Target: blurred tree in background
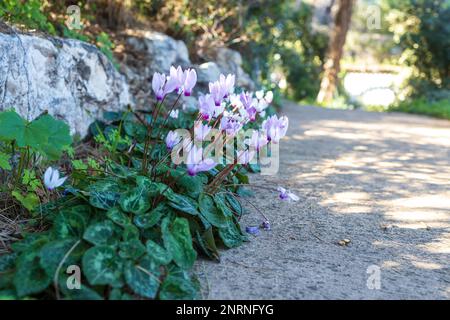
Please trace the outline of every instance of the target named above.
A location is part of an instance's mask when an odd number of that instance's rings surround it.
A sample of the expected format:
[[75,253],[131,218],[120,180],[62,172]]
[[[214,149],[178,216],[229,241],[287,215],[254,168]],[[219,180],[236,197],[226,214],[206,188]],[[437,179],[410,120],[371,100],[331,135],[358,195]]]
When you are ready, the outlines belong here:
[[412,68],[412,73],[408,81],[408,94],[414,97],[425,96],[429,97],[440,96],[450,97],[450,0],[382,0],[389,31],[393,33],[394,40],[401,49],[401,55],[398,61],[400,65],[405,64]]

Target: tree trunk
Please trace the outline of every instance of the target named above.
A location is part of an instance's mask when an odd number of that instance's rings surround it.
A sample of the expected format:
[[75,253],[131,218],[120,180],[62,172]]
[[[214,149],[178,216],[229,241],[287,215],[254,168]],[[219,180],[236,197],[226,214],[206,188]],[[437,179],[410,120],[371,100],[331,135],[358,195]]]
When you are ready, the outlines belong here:
[[340,69],[340,60],[341,60],[348,30],[350,25],[353,5],[355,0],[336,0],[337,10],[334,21],[334,25],[330,39],[327,56],[327,60],[324,66],[324,72],[317,100],[318,103],[329,103],[332,99],[337,86],[338,76]]

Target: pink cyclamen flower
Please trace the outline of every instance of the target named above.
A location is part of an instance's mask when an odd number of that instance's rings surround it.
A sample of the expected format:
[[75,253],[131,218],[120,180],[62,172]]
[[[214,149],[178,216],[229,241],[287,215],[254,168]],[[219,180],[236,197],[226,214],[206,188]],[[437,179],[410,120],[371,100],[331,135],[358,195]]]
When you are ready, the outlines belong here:
[[253,93],[251,92],[242,92],[239,97],[242,104],[245,109],[247,109],[253,106]]
[[44,174],[44,184],[48,190],[52,190],[60,186],[64,183],[67,178],[68,177],[61,177],[60,179],[60,174],[58,170],[51,167],[48,167]]
[[193,69],[189,69],[185,71],[185,80],[183,86],[184,95],[186,96],[190,96],[195,85],[197,81],[197,75],[195,70]]
[[258,102],[258,100],[253,98],[253,93],[251,92],[242,92],[240,95],[240,100],[246,112],[248,119],[253,123],[256,119],[256,115],[258,111],[256,107]]
[[237,119],[232,116],[223,116],[221,120],[220,126],[221,130],[225,131],[228,135],[233,136],[242,128],[242,123]]
[[170,69],[170,79],[174,84],[175,86],[175,90],[180,91],[185,81],[186,76],[185,71],[184,73],[182,69],[179,65],[176,69],[174,66],[171,66]]
[[214,81],[216,82],[210,82],[209,84],[209,88],[210,94],[214,100],[216,106],[220,106],[223,99],[226,93],[224,91],[219,81]]
[[203,159],[203,148],[198,148],[194,144],[188,153],[186,162],[187,164],[187,171],[190,176],[195,176],[198,172],[208,171],[214,168],[217,164],[213,159],[209,158]]
[[219,81],[221,88],[225,98],[232,94],[234,91],[235,79],[235,75],[231,74],[228,74],[226,77],[222,74],[220,74]]
[[279,186],[277,189],[278,192],[279,190],[279,198],[282,200],[286,200],[290,202],[291,201],[298,201],[299,199],[300,198],[288,190],[284,188]]
[[242,164],[247,164],[251,162],[255,155],[255,153],[254,151],[246,150],[244,151],[242,150],[238,152],[237,157],[237,163]]
[[263,132],[255,131],[251,134],[253,135],[248,139],[245,140],[245,143],[259,152],[260,149],[268,143],[268,139],[266,134]]
[[200,121],[194,128],[194,134],[195,140],[200,141],[204,141],[206,137],[210,132],[212,128],[206,124],[204,126]]
[[213,97],[209,94],[207,94],[199,97],[199,111],[202,117],[202,119],[207,121],[211,119],[215,114],[215,103]]
[[178,144],[179,143],[181,139],[176,132],[172,131],[169,131],[166,137],[165,141],[167,148],[167,149],[172,150],[174,146]]
[[175,90],[176,88],[176,82],[171,79],[167,79],[165,75],[161,73],[155,72],[152,79],[152,88],[158,101],[162,101],[167,94]]
[[262,124],[262,127],[265,131],[267,135],[269,141],[271,141],[275,143],[278,143],[281,138],[284,137],[287,131],[288,127],[288,119],[285,115],[279,118],[275,115],[273,115],[265,120]]

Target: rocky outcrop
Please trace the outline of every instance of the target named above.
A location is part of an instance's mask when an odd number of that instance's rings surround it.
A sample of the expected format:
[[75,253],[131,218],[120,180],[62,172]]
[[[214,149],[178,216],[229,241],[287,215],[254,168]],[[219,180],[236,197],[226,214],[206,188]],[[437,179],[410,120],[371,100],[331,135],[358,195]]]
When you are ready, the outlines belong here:
[[[154,101],[153,95],[150,84],[154,71],[168,73],[171,65],[177,66],[179,65],[184,68],[191,67],[196,69],[198,76],[198,81],[194,91],[194,97],[200,92],[207,92],[209,82],[218,80],[221,72],[225,74],[232,73],[236,74],[236,79],[237,85],[249,89],[253,89],[254,85],[251,79],[242,69],[242,58],[238,52],[230,49],[224,48],[217,49],[216,54],[217,60],[200,64],[192,64],[189,58],[188,50],[184,42],[174,39],[164,34],[152,31],[129,30],[123,36],[123,51],[119,56],[121,63],[121,70],[126,77],[131,89],[131,91],[136,100],[136,104],[138,108],[145,108]],[[196,99],[189,97],[183,97],[181,103],[188,107],[195,107],[196,103]]]
[[255,90],[255,84],[247,73],[243,70],[242,65],[242,58],[239,52],[228,48],[219,48],[215,50],[215,61],[219,68],[222,73],[226,74],[231,73],[236,75],[236,84],[237,86],[246,88],[251,90]]
[[31,120],[46,110],[56,117],[64,120],[70,125],[72,133],[83,136],[87,133],[89,125],[96,119],[101,117],[104,111],[118,111],[131,103],[129,89],[124,77],[117,71],[112,63],[94,46],[78,40],[43,37],[35,35],[19,34],[12,31],[8,33],[0,33],[0,110],[13,108],[24,117]]
[[[12,30],[0,30],[0,110],[13,108],[30,121],[46,110],[57,118],[65,120],[70,126],[72,132],[85,137],[89,126],[93,121],[102,117],[104,111],[120,111],[128,105],[139,108],[146,108],[155,101],[151,88],[151,79],[155,71],[162,72],[167,74],[171,65],[196,68],[198,80],[193,97],[182,97],[181,105],[188,108],[196,108],[197,104],[196,96],[200,92],[207,92],[209,82],[218,80],[220,73],[232,73],[236,75],[236,85],[253,90],[254,85],[251,79],[242,69],[242,58],[238,52],[225,48],[216,49],[215,61],[198,64],[191,64],[187,47],[183,42],[157,32],[149,31],[129,31],[122,35],[122,39],[117,58],[119,62],[119,72],[114,66],[95,46],[76,40],[41,36],[33,34],[19,34]],[[170,104],[170,99],[175,99],[172,94],[166,101]]]

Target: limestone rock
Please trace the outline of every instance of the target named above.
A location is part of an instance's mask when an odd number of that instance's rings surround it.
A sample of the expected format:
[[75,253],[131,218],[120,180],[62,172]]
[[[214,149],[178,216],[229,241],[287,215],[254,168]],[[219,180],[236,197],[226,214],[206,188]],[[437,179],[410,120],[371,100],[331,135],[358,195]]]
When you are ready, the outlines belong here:
[[101,118],[104,111],[118,111],[132,103],[129,93],[129,89],[124,77],[116,70],[114,66],[95,46],[77,40],[46,37],[29,34],[19,34],[14,32],[0,33],[0,110],[12,108],[28,120],[32,120],[46,110],[55,117],[66,121],[70,126],[72,134],[86,135],[89,126],[96,118]]

